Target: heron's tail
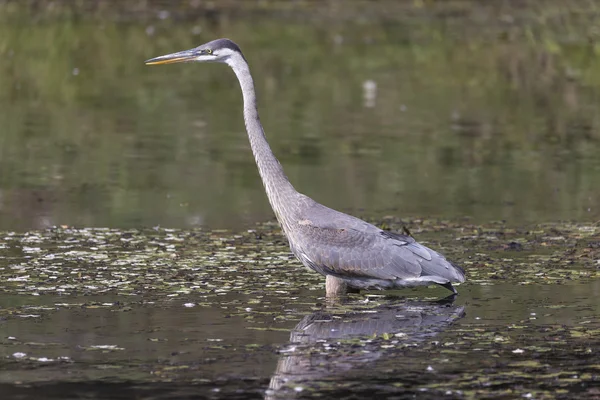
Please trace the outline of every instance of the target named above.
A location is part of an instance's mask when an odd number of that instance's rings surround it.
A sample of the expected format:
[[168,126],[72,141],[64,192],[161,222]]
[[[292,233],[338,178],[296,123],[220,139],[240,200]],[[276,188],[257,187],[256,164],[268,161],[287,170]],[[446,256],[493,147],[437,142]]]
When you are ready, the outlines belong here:
[[465,272],[463,268],[456,264],[452,262],[448,262],[455,268],[456,272],[457,280],[454,282],[458,282],[461,283],[465,282],[466,277],[465,276]]

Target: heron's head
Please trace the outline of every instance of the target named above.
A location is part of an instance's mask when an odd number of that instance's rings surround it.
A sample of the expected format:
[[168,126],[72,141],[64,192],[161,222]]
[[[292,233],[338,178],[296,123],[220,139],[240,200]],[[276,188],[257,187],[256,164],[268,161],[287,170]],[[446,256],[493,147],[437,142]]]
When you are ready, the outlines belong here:
[[192,49],[169,54],[153,58],[145,61],[146,65],[154,65],[187,62],[215,62],[230,63],[233,57],[243,57],[240,48],[232,41],[228,39],[217,39]]

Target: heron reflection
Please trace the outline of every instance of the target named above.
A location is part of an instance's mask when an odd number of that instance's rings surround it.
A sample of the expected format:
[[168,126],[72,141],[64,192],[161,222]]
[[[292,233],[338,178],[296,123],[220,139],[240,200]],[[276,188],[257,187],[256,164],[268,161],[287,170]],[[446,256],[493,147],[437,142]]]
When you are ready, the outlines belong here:
[[436,302],[410,301],[399,304],[389,304],[364,311],[345,313],[343,311],[319,312],[304,317],[291,332],[289,345],[283,349],[274,374],[271,379],[265,399],[288,397],[293,393],[292,386],[321,379],[325,377],[339,376],[353,369],[363,367],[368,363],[385,357],[388,351],[391,355],[392,349],[381,347],[381,343],[363,347],[360,351],[344,351],[337,347],[338,343],[353,339],[367,339],[376,335],[390,338],[386,343],[395,343],[394,339],[398,339],[398,343],[418,343],[434,337],[465,315],[465,307],[453,305],[455,295]]

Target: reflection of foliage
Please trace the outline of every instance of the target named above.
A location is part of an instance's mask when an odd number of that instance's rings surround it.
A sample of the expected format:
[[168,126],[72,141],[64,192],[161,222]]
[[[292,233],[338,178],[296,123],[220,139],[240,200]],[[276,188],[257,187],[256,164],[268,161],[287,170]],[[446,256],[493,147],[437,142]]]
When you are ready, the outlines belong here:
[[[157,73],[141,63],[150,56],[190,47],[217,36],[229,36],[241,42],[255,74],[267,133],[297,188],[331,206],[387,208],[401,200],[403,213],[470,214],[486,218],[587,218],[600,193],[598,100],[594,93],[600,88],[599,32],[593,22],[599,11],[593,2],[500,2],[435,2],[367,2],[353,2],[342,10],[332,2],[318,10],[308,7],[288,12],[289,2],[227,2],[210,11],[186,8],[187,2],[141,10],[101,2],[52,2],[51,10],[38,1],[36,10],[23,6],[23,2],[0,2],[0,53],[7,61],[0,66],[1,79],[0,187],[11,191],[11,209],[27,203],[32,189],[58,200],[48,211],[56,222],[95,224],[183,224],[191,209],[202,210],[208,220],[239,219],[242,212],[226,217],[231,209],[264,213],[268,209],[241,131],[239,90],[230,73],[224,67],[166,67]],[[361,89],[364,81],[373,79],[378,88],[376,108],[364,108]]]

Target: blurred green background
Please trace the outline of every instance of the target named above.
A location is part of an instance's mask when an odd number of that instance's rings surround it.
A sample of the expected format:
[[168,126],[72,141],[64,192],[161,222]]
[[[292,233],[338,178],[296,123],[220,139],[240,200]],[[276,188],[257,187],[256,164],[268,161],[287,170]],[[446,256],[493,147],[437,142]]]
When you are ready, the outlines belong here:
[[127,227],[242,227],[273,218],[251,154],[242,119],[240,88],[231,71],[224,65],[182,65],[146,67],[144,59],[189,48],[219,37],[229,37],[241,46],[254,74],[262,121],[271,144],[296,189],[331,207],[372,219],[389,214],[409,217],[473,218],[476,222],[504,219],[513,224],[562,220],[597,221],[600,217],[600,3],[593,1],[293,1],[0,1],[0,229],[25,230],[55,225]]

